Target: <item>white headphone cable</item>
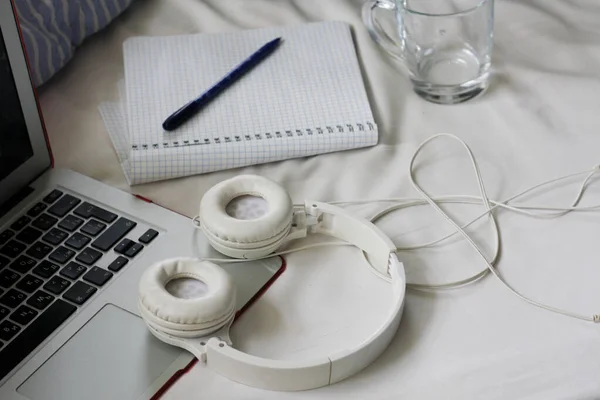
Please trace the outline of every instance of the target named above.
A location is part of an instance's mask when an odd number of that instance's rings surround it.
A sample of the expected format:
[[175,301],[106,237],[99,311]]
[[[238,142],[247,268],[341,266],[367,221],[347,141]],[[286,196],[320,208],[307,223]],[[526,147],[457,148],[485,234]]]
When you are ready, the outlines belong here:
[[[503,202],[487,200],[495,205],[491,207],[492,212],[497,206],[533,217],[548,218],[560,216],[572,211],[594,210],[600,208],[600,205],[584,207],[577,207],[588,184],[593,175],[600,171],[598,166],[593,169],[568,175],[538,184],[511,197]],[[571,206],[562,208],[554,207],[530,206],[509,206],[507,203],[544,186],[583,174],[587,174]],[[412,288],[421,289],[452,289],[478,281],[490,272],[487,267],[479,272],[463,280],[441,284],[421,284],[415,283],[409,284]],[[427,200],[400,199],[384,199],[374,201],[409,201],[404,203],[391,206],[381,211],[370,219],[374,223],[383,216],[393,211],[413,206],[430,204]],[[432,199],[440,203],[481,204],[481,197],[464,195],[451,195]],[[461,232],[455,231],[436,240],[423,244],[413,246],[397,247],[397,252],[420,249],[433,246]],[[494,228],[495,246],[490,264],[495,264],[499,251],[499,234],[496,219],[491,220]],[[541,209],[553,211],[559,210],[560,212],[552,214],[541,214],[530,212],[523,209]],[[487,210],[460,228],[463,230],[491,212]],[[413,162],[422,147],[422,145],[413,156]],[[472,162],[476,162],[473,155],[469,152],[472,158]],[[454,138],[464,143],[457,137],[450,135]],[[359,201],[359,203],[367,203],[370,201]],[[482,185],[483,180],[478,179]]]
[[[582,315],[550,306],[531,299],[523,295],[506,282],[496,271],[492,264],[488,261],[479,247],[463,229],[446,213],[442,210],[428,194],[424,192],[414,179],[413,168],[414,162],[418,154],[424,146],[434,139],[443,136],[451,137],[459,141],[467,151],[477,176],[480,191],[482,199],[485,200],[486,209],[488,210],[490,218],[494,221],[494,227],[497,231],[497,226],[495,222],[495,218],[489,206],[489,201],[478,165],[470,149],[466,143],[454,135],[450,134],[442,133],[433,136],[424,141],[416,150],[410,163],[410,179],[413,186],[439,214],[445,218],[447,222],[453,226],[471,245],[486,263],[491,273],[508,289],[515,295],[527,302],[538,307],[567,316],[588,321],[596,322],[600,322],[600,315],[596,314],[591,316]],[[578,196],[576,200],[577,203],[582,196]]]

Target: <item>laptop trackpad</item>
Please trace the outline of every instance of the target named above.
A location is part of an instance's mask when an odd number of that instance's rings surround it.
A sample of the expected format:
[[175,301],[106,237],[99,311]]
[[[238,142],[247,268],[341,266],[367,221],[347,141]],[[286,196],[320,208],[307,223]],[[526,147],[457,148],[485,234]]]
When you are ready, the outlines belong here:
[[75,335],[19,387],[18,392],[32,400],[78,400],[137,399],[184,354],[182,350],[163,343],[150,334],[141,318],[111,304],[107,304]]

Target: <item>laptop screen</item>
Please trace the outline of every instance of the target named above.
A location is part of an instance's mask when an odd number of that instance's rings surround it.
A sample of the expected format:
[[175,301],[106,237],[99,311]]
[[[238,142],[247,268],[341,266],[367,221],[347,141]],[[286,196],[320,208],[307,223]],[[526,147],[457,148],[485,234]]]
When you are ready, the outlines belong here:
[[8,59],[4,37],[0,29],[0,180],[5,178],[23,163],[33,156],[33,149],[30,140],[12,72]]

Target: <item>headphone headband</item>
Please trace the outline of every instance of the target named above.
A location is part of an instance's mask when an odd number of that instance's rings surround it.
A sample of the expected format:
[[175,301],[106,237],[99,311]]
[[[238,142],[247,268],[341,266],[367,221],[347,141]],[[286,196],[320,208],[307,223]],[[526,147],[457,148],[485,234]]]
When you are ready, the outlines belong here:
[[[153,334],[162,341],[187,349],[216,372],[236,382],[263,389],[288,391],[312,389],[338,382],[362,370],[374,361],[388,346],[397,331],[403,310],[406,286],[405,271],[395,252],[395,246],[381,230],[365,219],[355,217],[343,209],[326,203],[307,201],[303,210],[295,212],[285,191],[273,182],[262,177],[250,176],[239,176],[214,186],[203,198],[200,207],[200,221],[202,229],[213,247],[224,254],[239,258],[252,258],[247,255],[268,255],[285,241],[315,233],[329,235],[354,245],[364,251],[373,268],[390,278],[393,292],[393,303],[383,324],[368,338],[355,348],[336,352],[306,361],[272,360],[247,354],[233,348],[229,335],[229,328],[232,322],[231,299],[235,297],[235,288],[225,272],[216,272],[219,267],[208,261],[185,259],[170,259],[156,264],[147,269],[140,283],[139,305],[142,316]],[[227,203],[235,197],[249,193],[276,201],[274,205],[269,203],[269,213],[257,220],[238,220],[224,213]],[[178,309],[177,319],[172,316],[180,300],[167,293],[164,287],[168,281],[182,276],[191,276],[205,282],[209,288],[208,294],[187,304],[187,310]],[[283,228],[287,233],[281,237],[278,233]],[[202,215],[211,215],[206,220]]]
[[246,354],[235,349],[217,338],[212,338],[208,340],[201,356],[212,370],[232,380],[250,386],[270,390],[288,391],[307,390],[329,385],[339,382],[361,371],[377,359],[389,345],[397,331],[403,310],[405,285],[401,275],[403,275],[403,267],[394,254],[390,259],[390,271],[392,276],[393,294],[394,301],[384,322],[372,335],[355,348],[339,351],[308,360],[272,360]]

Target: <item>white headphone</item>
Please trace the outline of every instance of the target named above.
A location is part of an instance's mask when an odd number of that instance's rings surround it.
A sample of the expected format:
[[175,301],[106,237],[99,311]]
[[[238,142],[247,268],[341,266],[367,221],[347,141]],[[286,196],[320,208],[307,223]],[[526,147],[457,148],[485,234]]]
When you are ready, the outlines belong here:
[[[395,254],[396,247],[388,237],[370,221],[355,217],[343,209],[326,203],[307,201],[302,209],[295,209],[288,193],[278,184],[261,176],[241,175],[219,183],[210,189],[202,198],[197,221],[212,247],[224,255],[239,259],[253,259],[271,254],[285,242],[315,233],[325,234],[342,240],[363,250],[375,270],[391,282],[394,299],[384,323],[357,347],[323,355],[309,361],[275,360],[261,358],[238,351],[232,345],[229,335],[229,329],[234,318],[236,293],[235,286],[227,272],[210,261],[187,258],[168,259],[150,266],[142,276],[139,286],[139,309],[152,334],[164,342],[186,349],[216,372],[234,381],[262,389],[287,391],[312,389],[336,383],[362,370],[374,361],[386,349],[396,333],[403,310],[406,286],[404,267]],[[231,200],[244,195],[263,197],[270,207],[265,216],[250,220],[235,219],[226,213],[226,206]],[[192,299],[181,299],[170,294],[165,288],[169,281],[184,277],[198,279],[207,285],[208,291],[204,296]]]
[[[161,340],[186,349],[217,372],[235,381],[260,388],[275,390],[299,390],[315,388],[338,382],[362,370],[376,359],[388,346],[398,327],[403,308],[406,287],[424,290],[456,288],[479,281],[490,272],[513,294],[535,307],[580,320],[600,323],[600,314],[579,314],[530,299],[515,289],[495,270],[500,248],[498,225],[494,211],[499,208],[535,218],[553,218],[577,211],[599,211],[600,204],[583,206],[579,203],[592,178],[600,173],[600,166],[543,182],[501,201],[489,199],[476,160],[466,143],[454,135],[443,133],[430,136],[416,150],[410,163],[409,178],[422,199],[398,198],[306,203],[295,207],[286,191],[274,182],[259,176],[243,175],[221,182],[208,191],[201,200],[199,216],[193,221],[204,233],[212,247],[231,259],[169,259],[151,266],[142,277],[139,288],[139,309],[152,333]],[[233,349],[228,333],[235,314],[235,287],[227,273],[211,261],[232,262],[269,257],[318,246],[348,244],[362,249],[376,274],[392,284],[394,302],[384,323],[358,347],[304,362],[271,360],[248,355]],[[466,151],[471,161],[481,196],[459,195],[431,197],[414,181],[413,168],[416,157],[429,142],[443,137],[458,141]],[[480,256],[486,268],[465,279],[442,284],[406,283],[404,270],[395,253],[429,247],[456,235],[461,235]],[[456,231],[429,243],[407,247],[398,247],[372,223],[391,211],[429,203]],[[512,204],[514,200],[545,186],[582,175],[585,176],[571,205],[561,207],[541,205]],[[227,204],[235,198],[244,195],[262,196],[269,205],[268,215],[252,220],[242,220],[231,217],[225,211]],[[167,282],[182,277],[191,277],[203,281],[209,288],[207,295],[197,299],[178,299],[165,290]],[[489,260],[464,229],[483,217],[488,217],[493,229],[495,248]],[[437,203],[458,203],[484,206],[484,212],[462,227],[439,207]],[[314,244],[273,253],[285,243],[312,233],[320,233],[339,238],[342,242]],[[356,218],[338,205],[374,203],[394,203],[368,220]]]

